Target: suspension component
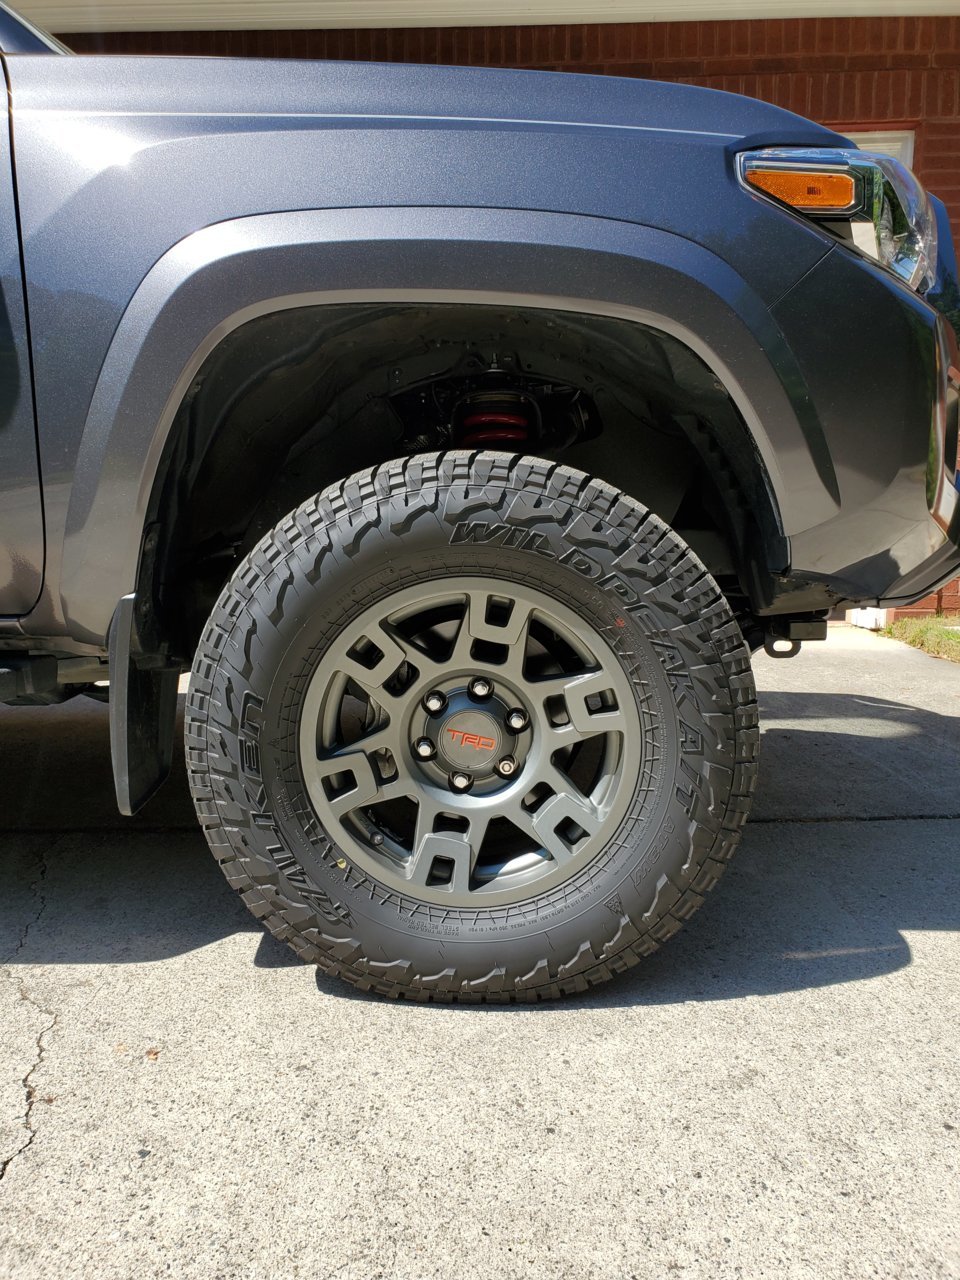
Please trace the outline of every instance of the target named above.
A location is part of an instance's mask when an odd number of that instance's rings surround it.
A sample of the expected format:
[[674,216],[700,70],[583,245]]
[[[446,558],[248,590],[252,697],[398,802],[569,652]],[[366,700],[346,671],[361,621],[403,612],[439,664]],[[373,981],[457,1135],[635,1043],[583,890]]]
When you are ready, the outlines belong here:
[[504,446],[524,446],[532,439],[538,438],[540,418],[538,406],[533,398],[520,391],[491,389],[473,391],[464,396],[454,408],[452,419],[452,440],[456,447]]

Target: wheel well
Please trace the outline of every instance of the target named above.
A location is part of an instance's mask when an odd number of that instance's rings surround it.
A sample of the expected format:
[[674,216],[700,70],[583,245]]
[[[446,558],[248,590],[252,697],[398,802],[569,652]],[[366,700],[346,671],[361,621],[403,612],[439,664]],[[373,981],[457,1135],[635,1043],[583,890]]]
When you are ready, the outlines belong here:
[[188,660],[216,596],[244,554],[287,512],[327,485],[357,470],[401,456],[453,447],[503,448],[557,459],[607,481],[655,511],[693,546],[744,614],[751,581],[786,564],[786,547],[772,495],[752,439],[725,387],[702,360],[673,336],[625,320],[541,310],[455,305],[356,304],[278,311],[248,322],[229,334],[207,358],[179,407],[153,490],[137,593],[151,600],[158,646]]

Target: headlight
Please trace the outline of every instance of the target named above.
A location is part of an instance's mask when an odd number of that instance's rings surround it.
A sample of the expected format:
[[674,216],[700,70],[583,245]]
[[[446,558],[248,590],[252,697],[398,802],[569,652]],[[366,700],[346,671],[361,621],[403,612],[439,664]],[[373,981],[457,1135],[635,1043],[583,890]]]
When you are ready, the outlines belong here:
[[816,219],[843,240],[883,264],[920,293],[935,281],[937,260],[936,219],[926,193],[909,168],[891,157],[855,149],[781,149],[746,152],[739,157],[739,179],[745,187]]

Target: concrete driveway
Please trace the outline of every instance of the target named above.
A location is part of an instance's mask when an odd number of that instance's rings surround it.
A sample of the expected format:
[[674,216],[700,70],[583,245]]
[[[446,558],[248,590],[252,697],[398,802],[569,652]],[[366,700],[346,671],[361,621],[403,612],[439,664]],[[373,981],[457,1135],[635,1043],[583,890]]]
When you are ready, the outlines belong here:
[[854,630],[834,629],[826,646],[809,645],[794,662],[756,661],[765,722],[761,793],[742,850],[715,896],[681,935],[642,969],[584,999],[535,1009],[426,1008],[380,1003],[318,976],[259,931],[222,880],[197,832],[181,776],[132,823],[112,812],[105,709],[80,699],[59,709],[0,709],[2,765],[0,938],[8,961],[0,988],[0,1277],[66,1278],[440,1278],[878,1277],[960,1277],[960,773],[960,668]]

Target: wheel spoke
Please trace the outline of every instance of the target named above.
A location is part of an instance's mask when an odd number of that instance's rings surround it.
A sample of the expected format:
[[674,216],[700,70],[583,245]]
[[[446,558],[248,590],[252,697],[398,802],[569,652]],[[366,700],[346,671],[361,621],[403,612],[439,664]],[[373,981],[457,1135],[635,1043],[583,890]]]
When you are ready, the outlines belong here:
[[[411,877],[421,881],[413,875],[419,863],[423,860],[422,856],[426,843],[433,833],[435,821],[441,811],[439,804],[429,793],[421,789],[417,796],[417,815],[412,847],[411,864]],[[429,872],[429,863],[432,859],[428,858],[426,867],[422,874],[424,879]]]
[[538,823],[539,815],[530,813],[520,806],[508,810],[505,816],[520,830],[540,846],[559,864],[566,862],[571,856],[571,851],[555,831]]
[[393,645],[404,654],[405,658],[418,672],[422,682],[436,682],[442,679],[447,667],[446,661],[439,661],[414,644],[405,636],[389,620],[384,620],[379,623],[380,630]]
[[529,687],[541,706],[549,699],[562,698],[569,719],[566,723],[556,724],[544,716],[544,721],[557,747],[584,740],[605,733],[626,731],[627,723],[625,715],[619,706],[590,709],[586,703],[589,698],[605,693],[611,688],[611,678],[603,669],[596,671],[548,678],[544,680],[532,682]]
[[471,590],[466,593],[466,607],[456,638],[450,661],[458,666],[468,666],[472,663],[471,652],[475,640],[508,646],[511,655],[504,670],[512,666],[515,656],[519,651],[521,668],[531,610],[529,606],[519,600],[513,600],[510,614],[502,626],[487,621],[488,604],[494,593],[480,590]]
[[591,837],[600,829],[601,817],[594,805],[557,772],[550,770],[553,775],[548,781],[559,788],[558,793],[546,801],[532,814],[518,803],[508,807],[505,816],[522,831],[533,838],[559,863],[565,863],[574,856],[575,850],[563,835],[564,824],[573,823]]
[[479,812],[470,816],[469,838],[472,850],[473,863],[475,864],[487,832],[488,826],[494,815],[490,813]]
[[356,658],[346,655],[340,662],[340,671],[369,693],[388,698],[397,696],[385,689],[386,682],[393,676],[404,662],[412,660],[394,629],[380,623],[368,638],[381,655],[368,665]]
[[[331,797],[327,795],[327,801],[334,816],[340,820],[356,809],[365,806],[407,796],[413,793],[415,785],[398,760],[399,775],[387,782],[382,781],[376,765],[371,759],[364,741],[364,749],[349,749],[325,755],[304,764],[308,787],[312,784],[322,788],[324,781],[341,774],[352,775],[355,784]],[[376,741],[380,735],[375,733],[370,739]]]
[[389,750],[399,762],[402,745],[398,727],[394,721],[389,722],[372,730],[364,736],[350,744],[349,751],[360,751],[369,756],[381,750]]
[[437,857],[442,858],[452,863],[452,874],[447,887],[453,892],[468,892],[480,841],[473,836],[473,824],[467,832],[433,831],[434,821],[442,810],[437,802],[420,794],[418,802],[418,812],[414,842],[407,879],[411,886],[425,886]]
[[561,696],[565,698],[587,684],[592,687],[587,692],[598,692],[602,686],[597,682],[603,679],[603,669],[598,667],[587,671],[551,675],[533,679],[528,682],[528,687],[532,695],[538,698],[548,698]]
[[589,810],[591,802],[576,786],[570,778],[552,763],[542,765],[537,774],[537,780],[545,784],[556,796],[567,797],[577,804]]

